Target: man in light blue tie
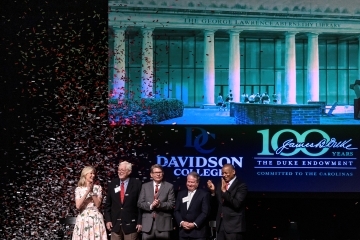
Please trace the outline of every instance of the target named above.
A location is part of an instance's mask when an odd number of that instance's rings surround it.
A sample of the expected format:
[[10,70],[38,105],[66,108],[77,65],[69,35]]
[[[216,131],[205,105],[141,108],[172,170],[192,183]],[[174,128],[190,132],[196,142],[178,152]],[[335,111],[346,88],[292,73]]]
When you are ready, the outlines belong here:
[[179,240],[191,240],[195,239],[199,240],[203,240],[207,239],[208,231],[208,218],[210,211],[210,196],[209,192],[198,188],[200,178],[198,172],[192,172],[188,174],[187,179],[186,185],[187,189],[181,190],[178,194],[175,207],[174,214],[175,219],[180,229],[179,232]]

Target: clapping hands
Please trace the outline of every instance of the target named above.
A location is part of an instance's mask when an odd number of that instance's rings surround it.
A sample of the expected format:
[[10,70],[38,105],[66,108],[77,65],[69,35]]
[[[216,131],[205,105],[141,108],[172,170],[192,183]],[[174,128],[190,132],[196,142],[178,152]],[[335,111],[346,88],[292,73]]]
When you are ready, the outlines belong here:
[[215,191],[215,187],[211,180],[208,180],[207,183],[207,185],[209,189],[211,192],[212,193],[216,192]]

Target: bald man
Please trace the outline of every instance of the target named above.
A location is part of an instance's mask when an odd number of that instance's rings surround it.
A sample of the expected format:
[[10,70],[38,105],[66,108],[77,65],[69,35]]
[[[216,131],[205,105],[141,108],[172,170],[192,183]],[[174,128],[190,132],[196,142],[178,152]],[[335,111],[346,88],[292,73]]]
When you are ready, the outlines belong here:
[[211,180],[208,180],[207,184],[210,191],[211,191],[212,199],[217,202],[218,208],[216,222],[217,240],[244,240],[245,228],[245,206],[244,202],[247,194],[247,188],[246,184],[240,181],[236,176],[236,172],[234,166],[229,164],[225,164],[222,169],[222,175],[221,182],[215,187]]

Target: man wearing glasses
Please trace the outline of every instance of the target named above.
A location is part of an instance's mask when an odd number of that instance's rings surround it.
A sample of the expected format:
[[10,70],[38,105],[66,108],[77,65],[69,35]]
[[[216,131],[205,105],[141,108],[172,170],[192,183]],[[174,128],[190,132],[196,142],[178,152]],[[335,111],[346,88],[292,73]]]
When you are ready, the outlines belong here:
[[174,192],[172,184],[163,180],[164,173],[161,165],[157,164],[150,167],[150,175],[153,180],[147,183],[143,184],[141,190],[137,205],[142,211],[142,240],[157,239],[170,239],[170,233],[173,229],[172,213],[174,208],[175,200]]

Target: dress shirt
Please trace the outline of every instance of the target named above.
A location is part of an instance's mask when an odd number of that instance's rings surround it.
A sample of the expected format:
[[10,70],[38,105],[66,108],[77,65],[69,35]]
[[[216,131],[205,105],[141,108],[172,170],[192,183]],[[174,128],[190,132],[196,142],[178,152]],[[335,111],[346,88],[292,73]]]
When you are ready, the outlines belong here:
[[[187,209],[188,209],[192,199],[196,191],[196,188],[195,190],[191,192],[189,190],[188,192],[188,196]],[[185,221],[181,221],[179,225],[179,227],[182,227],[182,223]],[[198,228],[197,224],[194,222],[192,223],[194,224],[196,228]]]
[[188,192],[188,196],[187,209],[188,209],[192,199],[196,191],[196,188],[195,190],[191,192],[189,190]]
[[158,184],[154,181],[153,182],[154,194],[155,196],[155,191],[156,185],[158,185],[158,191],[160,190],[161,184],[161,183]]
[[229,189],[231,185],[234,181],[236,179],[236,175],[232,180],[229,181],[229,184],[227,189]]
[[129,182],[129,178],[125,179],[124,181],[120,180],[120,185],[121,187],[121,182],[124,182],[124,191],[126,192],[127,187]]
[[[158,185],[158,193],[160,191],[161,183],[157,183],[154,181],[153,181],[154,195],[155,197],[155,193],[156,185]],[[151,203],[150,206],[150,210],[153,210],[153,207]]]

